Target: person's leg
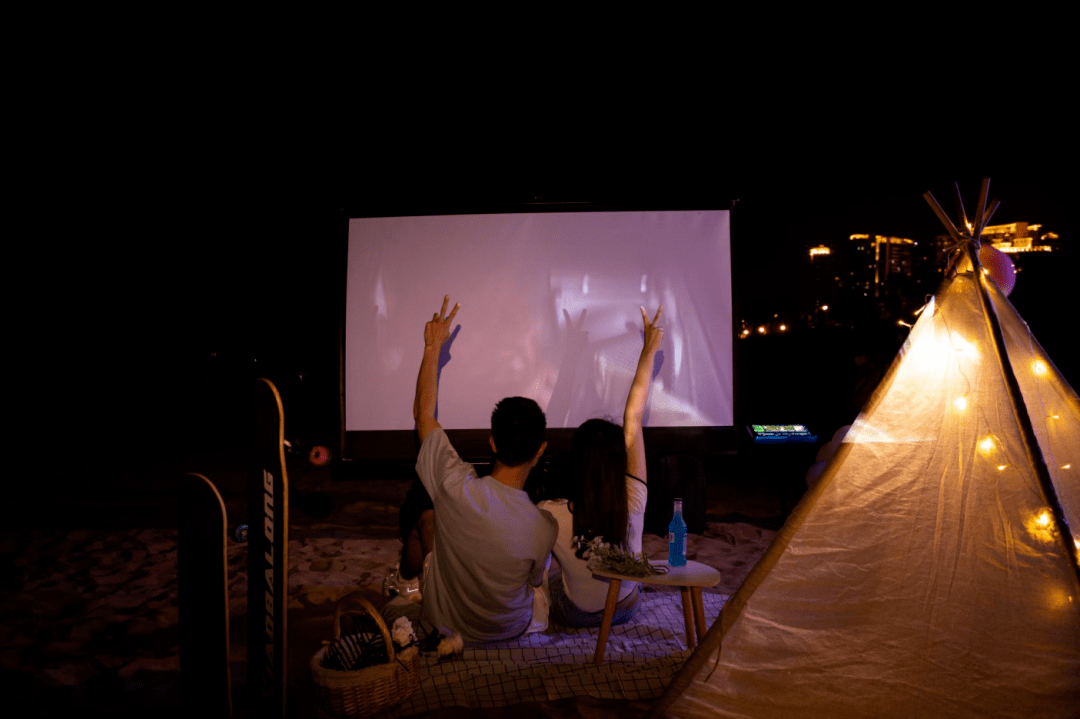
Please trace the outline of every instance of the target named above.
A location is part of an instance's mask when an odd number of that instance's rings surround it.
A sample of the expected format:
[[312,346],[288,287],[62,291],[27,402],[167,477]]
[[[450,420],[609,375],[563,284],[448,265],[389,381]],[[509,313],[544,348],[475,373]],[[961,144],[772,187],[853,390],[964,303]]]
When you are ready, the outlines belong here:
[[638,608],[641,602],[642,586],[639,584],[634,590],[616,605],[612,623],[613,626],[622,624],[632,619]]
[[383,582],[383,594],[387,596],[405,595],[419,602],[420,588],[418,576],[422,568],[424,556],[430,551],[433,545],[434,529],[433,505],[429,495],[417,476],[411,486],[399,511],[399,530],[403,543],[401,559],[398,565]]
[[425,510],[420,515],[403,547],[402,556],[399,572],[401,577],[405,579],[413,579],[419,575],[423,567],[424,558],[430,552],[434,542],[434,510]]
[[[603,612],[585,612],[579,609],[565,594],[561,581],[552,581],[550,590],[551,596],[551,616],[555,622],[565,627],[580,628],[600,627],[602,620]],[[633,617],[641,603],[641,588],[639,583],[638,587],[616,605],[611,626],[625,623]]]

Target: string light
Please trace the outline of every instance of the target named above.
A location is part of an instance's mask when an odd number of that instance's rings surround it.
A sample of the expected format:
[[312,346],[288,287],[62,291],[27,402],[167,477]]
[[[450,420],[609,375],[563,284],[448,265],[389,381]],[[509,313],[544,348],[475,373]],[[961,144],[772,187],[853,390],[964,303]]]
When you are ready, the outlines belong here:
[[1033,372],[1038,376],[1043,376],[1047,374],[1048,370],[1046,363],[1041,360],[1035,360],[1032,366]]
[[957,332],[953,332],[951,336],[952,345],[955,350],[965,356],[971,359],[979,359],[979,353],[975,344],[965,339]]
[[995,447],[994,442],[991,436],[988,436],[980,442],[978,446],[980,451],[985,454],[988,454],[993,451]]
[[1029,535],[1038,541],[1045,543],[1050,543],[1054,541],[1055,529],[1053,522],[1053,518],[1050,512],[1047,508],[1042,508],[1028,515],[1024,522],[1025,529]]
[[968,399],[964,396],[956,398],[953,402],[954,406],[958,411],[965,411],[968,405]]

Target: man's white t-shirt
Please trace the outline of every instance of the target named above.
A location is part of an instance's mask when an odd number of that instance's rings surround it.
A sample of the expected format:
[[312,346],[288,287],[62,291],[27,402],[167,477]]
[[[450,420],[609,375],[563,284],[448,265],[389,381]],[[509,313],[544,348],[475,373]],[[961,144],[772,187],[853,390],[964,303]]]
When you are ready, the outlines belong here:
[[[579,609],[586,612],[598,612],[604,609],[609,583],[594,578],[587,566],[587,560],[578,558],[573,540],[573,516],[569,509],[567,499],[541,501],[538,506],[547,511],[556,519],[559,529],[553,552],[562,569],[562,580],[566,596]],[[647,484],[627,475],[626,482],[628,505],[628,523],[625,549],[636,554],[641,554],[645,507],[647,503]],[[637,582],[622,582],[618,600],[624,600],[637,586]]]
[[434,504],[435,542],[423,580],[423,618],[428,624],[458,632],[466,643],[481,643],[516,638],[529,627],[533,604],[533,585],[540,584],[558,528],[552,516],[534,505],[525,491],[511,488],[488,476],[478,477],[473,465],[463,461],[451,445],[443,430],[437,429],[424,438],[415,467]]

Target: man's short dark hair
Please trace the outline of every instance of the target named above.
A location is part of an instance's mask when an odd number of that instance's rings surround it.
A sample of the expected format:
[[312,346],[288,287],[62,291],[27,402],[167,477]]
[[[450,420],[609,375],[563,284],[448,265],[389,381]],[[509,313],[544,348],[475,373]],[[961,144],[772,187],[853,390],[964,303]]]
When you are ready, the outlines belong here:
[[546,418],[539,406],[534,400],[522,397],[508,397],[497,403],[491,417],[491,432],[495,442],[497,452],[496,457],[498,461],[507,466],[514,467],[522,465],[534,458],[545,440],[546,426]]

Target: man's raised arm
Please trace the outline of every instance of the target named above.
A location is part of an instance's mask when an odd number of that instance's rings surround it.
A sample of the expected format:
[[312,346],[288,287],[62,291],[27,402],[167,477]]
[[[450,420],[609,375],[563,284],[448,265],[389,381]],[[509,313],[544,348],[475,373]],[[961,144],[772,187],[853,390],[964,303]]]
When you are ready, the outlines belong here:
[[449,298],[446,294],[440,312],[434,314],[433,319],[425,325],[424,334],[425,347],[419,373],[414,404],[414,417],[421,443],[434,430],[440,428],[435,415],[437,403],[438,387],[438,363],[441,350],[450,335],[450,327],[460,305],[456,303],[449,316],[446,316]]

